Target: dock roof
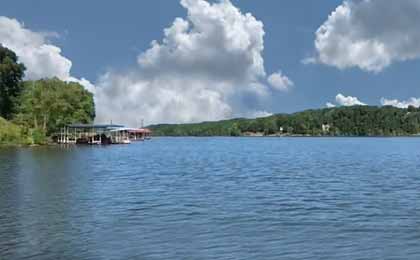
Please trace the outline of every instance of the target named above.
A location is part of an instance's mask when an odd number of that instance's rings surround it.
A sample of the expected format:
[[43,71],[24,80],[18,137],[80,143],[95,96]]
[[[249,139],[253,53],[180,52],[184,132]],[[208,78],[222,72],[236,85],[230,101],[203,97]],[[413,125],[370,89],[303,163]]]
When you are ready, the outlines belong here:
[[119,128],[114,128],[111,130],[109,131],[113,132],[126,131],[130,133],[151,133],[151,130],[143,128],[133,128],[121,127]]
[[116,128],[120,128],[124,127],[123,125],[109,124],[71,124],[66,127],[71,128],[88,129],[107,129]]

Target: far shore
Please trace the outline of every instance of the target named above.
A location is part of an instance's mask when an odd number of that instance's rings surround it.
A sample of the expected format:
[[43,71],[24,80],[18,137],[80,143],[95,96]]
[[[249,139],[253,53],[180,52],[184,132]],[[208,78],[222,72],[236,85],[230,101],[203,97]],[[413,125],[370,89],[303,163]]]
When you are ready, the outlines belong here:
[[153,136],[156,138],[163,138],[167,137],[174,138],[183,138],[187,137],[192,138],[192,137],[197,138],[209,138],[214,137],[235,138],[419,138],[420,134],[416,134],[418,135],[404,135],[394,136],[390,135],[376,136],[343,136],[345,135],[339,136],[315,135],[252,135],[230,136],[196,136],[192,135],[188,136],[179,136],[171,135]]

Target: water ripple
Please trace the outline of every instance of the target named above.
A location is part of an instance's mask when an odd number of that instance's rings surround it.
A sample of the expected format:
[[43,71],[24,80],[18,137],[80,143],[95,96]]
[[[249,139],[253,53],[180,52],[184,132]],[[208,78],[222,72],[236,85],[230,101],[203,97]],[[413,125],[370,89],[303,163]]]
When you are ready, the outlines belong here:
[[9,148],[0,150],[0,259],[273,259],[420,259],[420,139],[412,138],[157,138],[151,141],[126,146],[57,148],[45,147],[26,149]]

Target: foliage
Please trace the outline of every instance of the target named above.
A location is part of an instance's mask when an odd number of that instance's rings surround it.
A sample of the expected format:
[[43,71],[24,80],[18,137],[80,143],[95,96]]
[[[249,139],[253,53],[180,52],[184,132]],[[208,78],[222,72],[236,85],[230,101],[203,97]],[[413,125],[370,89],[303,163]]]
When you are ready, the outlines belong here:
[[9,145],[14,144],[12,145],[26,144],[30,142],[30,141],[23,131],[23,129],[16,125],[11,123],[4,119],[4,118],[0,117],[0,145]]
[[48,140],[46,134],[43,130],[39,129],[30,129],[29,132],[30,132],[29,134],[31,139],[31,143],[40,145],[47,144]]
[[252,119],[235,119],[216,122],[207,122],[196,124],[166,125],[155,125],[150,127],[154,132],[155,135],[167,136],[225,136],[252,135],[256,134],[267,135],[317,136],[393,136],[414,135],[420,133],[420,109],[413,107],[406,109],[402,109],[389,106],[382,107],[364,106],[354,106],[352,107],[343,107],[313,110],[309,110],[292,114],[279,114],[264,118]]
[[14,121],[23,126],[30,129],[36,129],[48,135],[57,131],[62,127],[68,124],[75,123],[91,123],[95,116],[95,109],[93,95],[77,83],[64,82],[55,78],[53,79],[47,79],[36,81],[28,81],[24,83],[24,88],[19,100],[19,105],[18,112],[15,117]]
[[[5,117],[0,119],[0,144],[42,144],[47,143],[47,136],[57,131],[62,127],[68,124],[75,123],[91,123],[95,116],[95,111],[93,95],[87,91],[78,83],[71,83],[62,81],[56,78],[33,81],[22,82],[25,68],[23,64],[18,63],[18,59],[15,53],[8,49],[0,46],[0,116]],[[12,123],[4,120],[12,120]]]
[[16,99],[19,95],[21,91],[21,81],[24,75],[25,68],[23,64],[19,63],[16,54],[12,51],[4,47],[0,43],[0,116],[1,116],[7,119],[10,119],[16,107]]

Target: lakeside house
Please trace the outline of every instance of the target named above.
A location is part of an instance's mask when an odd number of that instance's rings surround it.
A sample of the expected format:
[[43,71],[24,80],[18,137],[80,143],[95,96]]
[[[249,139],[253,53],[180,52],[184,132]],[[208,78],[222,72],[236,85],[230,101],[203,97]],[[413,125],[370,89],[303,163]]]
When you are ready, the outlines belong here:
[[151,138],[151,130],[144,128],[128,128],[122,125],[110,124],[71,124],[61,129],[60,133],[56,133],[53,137],[54,141],[60,144],[88,144],[92,145],[109,144],[128,144],[134,141],[143,141]]

